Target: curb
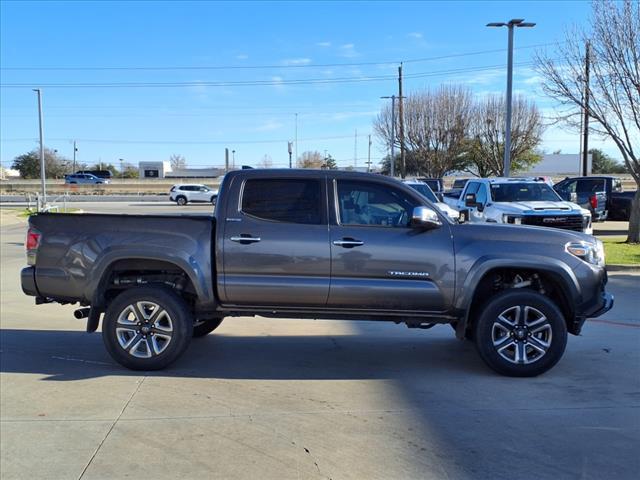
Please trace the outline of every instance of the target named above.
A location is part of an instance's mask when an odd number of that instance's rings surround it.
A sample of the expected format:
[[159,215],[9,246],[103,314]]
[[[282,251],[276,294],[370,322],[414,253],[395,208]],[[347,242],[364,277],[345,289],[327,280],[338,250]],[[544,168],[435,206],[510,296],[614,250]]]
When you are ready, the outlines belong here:
[[609,272],[625,272],[640,273],[640,265],[617,265],[613,264],[615,265],[606,265],[606,270]]

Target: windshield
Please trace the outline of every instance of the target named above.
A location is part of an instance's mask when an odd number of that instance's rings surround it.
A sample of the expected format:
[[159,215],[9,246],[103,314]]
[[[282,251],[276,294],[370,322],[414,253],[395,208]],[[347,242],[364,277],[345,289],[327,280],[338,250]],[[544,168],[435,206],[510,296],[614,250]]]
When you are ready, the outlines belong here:
[[438,201],[433,192],[429,187],[428,185],[424,184],[409,184],[409,186],[424,196],[429,200],[434,203],[437,203]]
[[491,194],[493,201],[498,202],[538,201],[563,201],[554,190],[545,183],[505,183],[503,184],[491,184]]
[[459,179],[454,181],[452,188],[464,188],[468,179]]

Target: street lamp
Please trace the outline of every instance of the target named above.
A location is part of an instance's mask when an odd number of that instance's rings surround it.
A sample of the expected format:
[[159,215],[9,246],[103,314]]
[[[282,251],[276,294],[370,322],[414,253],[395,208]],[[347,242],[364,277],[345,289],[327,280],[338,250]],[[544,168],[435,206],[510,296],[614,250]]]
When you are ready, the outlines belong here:
[[124,174],[123,167],[124,159],[120,158],[119,160],[120,164],[120,168],[121,178],[122,179],[124,178]]
[[488,27],[501,27],[506,26],[508,29],[508,61],[507,84],[507,108],[506,115],[505,138],[504,165],[504,176],[509,178],[510,172],[510,158],[511,136],[512,91],[513,61],[513,37],[514,27],[526,27],[531,28],[537,24],[530,22],[525,22],[524,19],[513,19],[506,23],[502,22],[492,22],[485,25]]
[[235,168],[235,152],[237,151],[233,150],[232,151],[232,167]]

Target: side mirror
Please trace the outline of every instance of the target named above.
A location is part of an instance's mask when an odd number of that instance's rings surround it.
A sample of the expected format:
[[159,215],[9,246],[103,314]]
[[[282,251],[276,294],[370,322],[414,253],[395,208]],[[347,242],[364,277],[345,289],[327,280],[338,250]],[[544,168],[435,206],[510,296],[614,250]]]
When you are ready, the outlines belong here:
[[431,229],[438,228],[442,225],[436,212],[430,208],[425,206],[418,206],[413,209],[411,223],[411,227],[416,228]]
[[476,194],[472,193],[470,194],[466,194],[465,197],[465,206],[468,207],[475,207],[477,206],[476,199]]

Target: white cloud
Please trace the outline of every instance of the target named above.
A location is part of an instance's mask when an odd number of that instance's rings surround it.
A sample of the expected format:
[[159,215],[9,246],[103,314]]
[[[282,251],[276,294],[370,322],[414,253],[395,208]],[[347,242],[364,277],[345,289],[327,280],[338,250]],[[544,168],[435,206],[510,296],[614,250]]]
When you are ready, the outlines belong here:
[[295,58],[291,59],[286,59],[282,61],[282,64],[287,66],[294,65],[307,65],[311,63],[313,61],[309,58]]
[[419,32],[412,32],[407,34],[407,37],[420,40],[421,39],[423,38],[423,34]]
[[273,76],[271,77],[272,85],[275,89],[282,90],[284,89],[283,80],[283,78],[279,76]]
[[355,49],[355,45],[351,43],[347,44],[345,44],[339,47],[340,52],[339,55],[346,58],[351,58],[359,56],[359,54]]
[[327,48],[331,46],[331,42],[325,41],[321,42],[316,43],[316,46],[320,47]]
[[245,60],[249,58],[250,57],[246,54],[237,54],[235,58],[239,60]]

